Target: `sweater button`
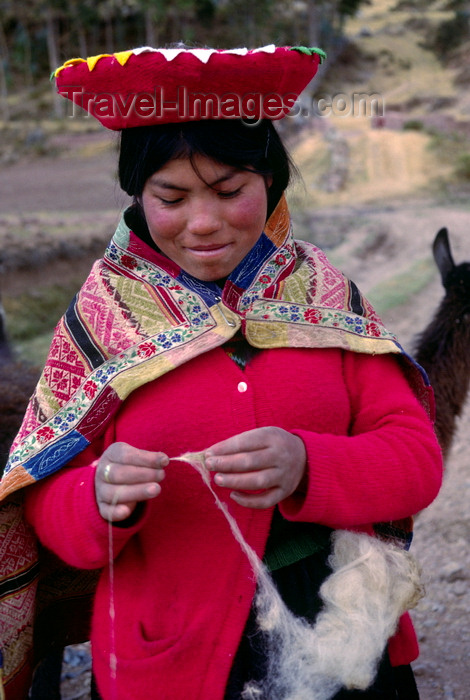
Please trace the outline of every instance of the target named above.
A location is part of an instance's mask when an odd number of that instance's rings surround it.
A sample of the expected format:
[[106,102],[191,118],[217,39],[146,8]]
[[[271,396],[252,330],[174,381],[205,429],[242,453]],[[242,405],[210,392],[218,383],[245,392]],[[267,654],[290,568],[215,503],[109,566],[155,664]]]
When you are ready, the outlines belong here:
[[241,394],[242,393],[246,392],[248,387],[246,382],[240,382],[238,385],[238,390]]

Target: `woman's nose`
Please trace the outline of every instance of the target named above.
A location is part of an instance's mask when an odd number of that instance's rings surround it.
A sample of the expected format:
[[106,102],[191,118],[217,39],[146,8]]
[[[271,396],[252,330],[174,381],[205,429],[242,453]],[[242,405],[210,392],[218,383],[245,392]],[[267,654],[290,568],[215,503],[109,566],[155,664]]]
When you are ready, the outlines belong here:
[[189,213],[187,228],[190,233],[196,235],[207,235],[216,232],[220,227],[220,218],[217,206],[214,202],[201,201],[193,204]]

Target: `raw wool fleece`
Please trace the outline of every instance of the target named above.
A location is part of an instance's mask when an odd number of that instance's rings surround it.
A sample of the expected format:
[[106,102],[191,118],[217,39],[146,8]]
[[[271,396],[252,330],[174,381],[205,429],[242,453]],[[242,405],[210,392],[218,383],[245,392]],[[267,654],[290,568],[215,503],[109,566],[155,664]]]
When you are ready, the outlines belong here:
[[257,612],[257,621],[268,643],[268,671],[263,681],[246,683],[241,700],[330,700],[343,686],[349,689],[365,690],[373,683],[388,640],[396,630],[400,616],[418,603],[423,594],[418,565],[409,552],[366,534],[337,529],[332,536],[332,552],[328,561],[333,572],[320,587],[320,596],[324,605],[314,624],[296,616],[287,608],[263,563],[245,540],[235,520],[213,490],[202,453],[187,453],[177,459],[190,463],[196,469],[211,492],[218,507],[227,519],[233,534],[246,554],[257,578],[257,590],[254,602]]

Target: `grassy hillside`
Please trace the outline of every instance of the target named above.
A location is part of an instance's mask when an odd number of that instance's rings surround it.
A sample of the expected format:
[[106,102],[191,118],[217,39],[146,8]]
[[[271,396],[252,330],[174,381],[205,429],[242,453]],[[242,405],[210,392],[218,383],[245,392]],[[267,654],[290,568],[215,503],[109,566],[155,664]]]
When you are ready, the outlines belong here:
[[437,29],[454,15],[443,2],[420,3],[375,0],[365,7],[346,27],[348,41],[316,92],[327,96],[332,100],[342,95],[353,105],[355,96],[375,95],[377,104],[383,108],[384,116],[378,120],[371,112],[364,114],[358,110],[346,116],[333,111],[327,117],[304,121],[301,142],[297,140],[293,152],[304,178],[308,196],[303,201],[300,193],[293,199],[296,206],[313,199],[314,207],[375,202],[400,197],[421,196],[426,193],[444,195],[452,194],[460,187],[466,188],[470,180],[470,42],[445,57],[438,55],[434,47]]

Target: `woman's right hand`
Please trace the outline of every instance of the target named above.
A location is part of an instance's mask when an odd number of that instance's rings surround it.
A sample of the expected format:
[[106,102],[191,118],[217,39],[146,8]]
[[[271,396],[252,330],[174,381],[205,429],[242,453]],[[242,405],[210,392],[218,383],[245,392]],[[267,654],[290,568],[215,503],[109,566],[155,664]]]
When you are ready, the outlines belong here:
[[126,443],[116,442],[107,448],[98,461],[95,476],[95,492],[97,503],[101,516],[108,521],[116,522],[126,520],[134,511],[138,503],[149,500],[157,496],[161,491],[160,483],[165,477],[164,467],[168,466],[169,458],[164,453],[148,451],[136,448]]

